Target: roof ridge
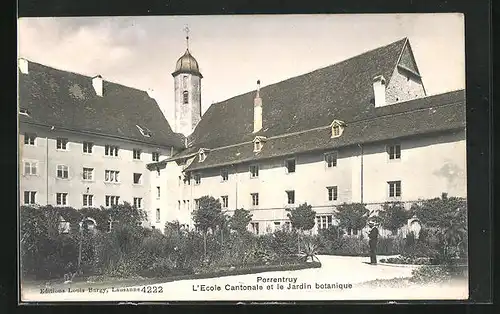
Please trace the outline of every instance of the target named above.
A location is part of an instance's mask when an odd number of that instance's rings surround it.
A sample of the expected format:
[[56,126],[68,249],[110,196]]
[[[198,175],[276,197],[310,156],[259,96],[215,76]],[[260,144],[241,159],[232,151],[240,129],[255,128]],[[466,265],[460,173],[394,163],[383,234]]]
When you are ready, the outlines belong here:
[[[291,77],[285,79],[268,85],[262,86],[260,90],[262,91],[263,89],[285,82],[301,77],[311,74],[315,72],[327,69],[341,64],[369,53],[372,53],[377,50],[389,47],[398,43],[402,41],[408,41],[408,36],[398,40],[391,43],[368,50],[361,53],[348,58],[326,66],[312,70],[308,72],[304,73]],[[239,94],[221,101],[210,104],[209,110],[213,105],[218,105],[227,102],[232,99],[255,92],[256,89],[243,93]],[[397,61],[394,66],[394,68],[397,64]],[[400,54],[403,52],[401,50]]]
[[[21,58],[27,60],[29,64],[30,63],[43,68],[47,68],[51,70],[53,70],[64,73],[78,76],[88,78],[89,80],[98,75],[92,76],[81,73],[63,69],[52,66],[51,66],[37,62],[35,62],[25,58]],[[111,81],[109,80],[103,79],[103,82],[111,83],[112,84],[134,90],[142,92],[147,93],[147,90],[142,89],[122,84],[124,83],[119,83],[115,81]]]

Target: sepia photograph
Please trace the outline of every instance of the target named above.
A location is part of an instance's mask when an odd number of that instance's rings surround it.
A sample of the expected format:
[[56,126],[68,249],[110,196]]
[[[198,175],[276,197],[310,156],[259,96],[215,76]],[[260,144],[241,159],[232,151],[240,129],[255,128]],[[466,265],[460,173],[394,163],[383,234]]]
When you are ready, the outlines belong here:
[[416,14],[216,15],[202,16],[56,17],[18,18],[18,177],[19,281],[21,302],[108,301],[136,302],[215,301],[414,300],[465,300],[469,298],[465,62],[464,15],[457,13]]

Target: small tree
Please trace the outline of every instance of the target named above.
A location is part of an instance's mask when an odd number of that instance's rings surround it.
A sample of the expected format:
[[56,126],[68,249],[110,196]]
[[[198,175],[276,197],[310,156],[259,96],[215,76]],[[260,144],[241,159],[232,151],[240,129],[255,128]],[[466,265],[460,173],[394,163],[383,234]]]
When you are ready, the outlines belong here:
[[441,243],[442,257],[446,259],[458,255],[465,256],[467,249],[467,203],[464,198],[450,197],[443,193],[442,197],[426,200],[419,204],[415,204],[412,208],[415,214],[426,228],[433,230],[438,237]]
[[197,229],[202,232],[203,236],[204,244],[204,255],[206,258],[206,248],[207,234],[209,230],[215,231],[217,226],[220,225],[221,219],[222,214],[220,201],[211,196],[204,196],[199,199],[199,207],[195,210],[192,213],[193,220]]
[[300,254],[300,234],[307,230],[311,230],[315,224],[315,220],[316,212],[312,210],[312,206],[307,204],[308,203],[303,203],[298,207],[294,209],[287,209],[288,213],[287,216],[290,220],[292,227],[299,231],[297,234],[297,239],[298,251]]
[[247,229],[248,224],[251,222],[253,216],[249,211],[242,208],[238,209],[236,209],[233,215],[229,220],[229,226],[231,230],[234,230],[240,234],[243,234]]
[[379,214],[380,220],[382,227],[390,231],[394,234],[402,227],[408,222],[412,215],[411,211],[405,210],[403,203],[399,202],[387,202],[382,206],[382,210]]
[[366,226],[369,214],[369,210],[361,203],[343,203],[337,207],[337,211],[334,215],[339,222],[339,227],[346,229],[359,230]]

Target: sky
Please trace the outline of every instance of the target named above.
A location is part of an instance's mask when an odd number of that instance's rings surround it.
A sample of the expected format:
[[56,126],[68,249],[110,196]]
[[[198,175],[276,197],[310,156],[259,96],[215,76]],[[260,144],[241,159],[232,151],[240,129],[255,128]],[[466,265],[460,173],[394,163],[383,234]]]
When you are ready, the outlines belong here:
[[165,116],[172,125],[173,120],[174,94],[172,73],[177,60],[186,51],[185,26],[189,27],[189,50],[199,63],[202,76],[202,107],[203,113],[212,104],[255,89],[257,79],[261,81],[262,87],[333,64],[378,47],[386,45],[405,37],[409,38],[427,93],[432,95],[465,88],[465,55],[464,20],[461,14],[441,13],[437,14],[357,14],[289,15],[161,16],[137,17],[83,17],[19,18],[18,51],[20,57],[56,68],[91,76],[99,74],[106,80],[145,90],[152,89],[159,104],[166,109]]

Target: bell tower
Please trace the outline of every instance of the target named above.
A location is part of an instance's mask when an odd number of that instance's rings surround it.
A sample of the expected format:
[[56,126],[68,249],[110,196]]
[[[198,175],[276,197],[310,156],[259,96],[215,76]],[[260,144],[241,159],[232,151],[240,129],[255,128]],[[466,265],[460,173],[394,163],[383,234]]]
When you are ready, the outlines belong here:
[[193,131],[196,126],[201,119],[201,80],[203,77],[199,69],[198,63],[189,50],[189,30],[187,26],[184,30],[186,33],[186,50],[183,56],[178,59],[175,70],[172,74],[174,79],[175,99],[175,107],[174,111],[175,121],[174,126],[175,132],[183,134],[188,137]]

